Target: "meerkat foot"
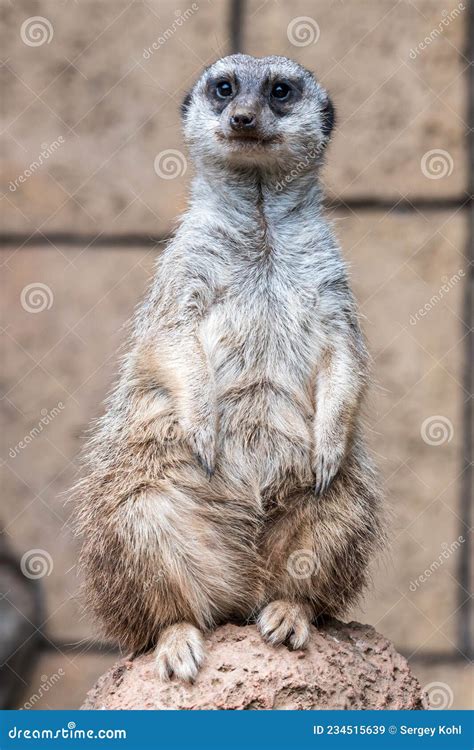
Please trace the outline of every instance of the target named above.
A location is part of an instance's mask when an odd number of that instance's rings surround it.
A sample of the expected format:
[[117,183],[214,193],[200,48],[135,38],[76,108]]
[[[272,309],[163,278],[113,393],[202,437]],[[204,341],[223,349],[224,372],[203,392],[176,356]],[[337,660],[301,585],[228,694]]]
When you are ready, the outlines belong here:
[[186,623],[179,623],[168,627],[161,634],[156,648],[155,659],[156,671],[160,679],[164,681],[170,680],[174,676],[179,679],[193,683],[204,659],[204,641],[201,632],[193,625]]
[[264,639],[273,645],[284,643],[294,650],[305,648],[308,642],[310,633],[310,619],[307,612],[303,606],[297,603],[281,600],[276,600],[267,605],[260,613],[257,624]]

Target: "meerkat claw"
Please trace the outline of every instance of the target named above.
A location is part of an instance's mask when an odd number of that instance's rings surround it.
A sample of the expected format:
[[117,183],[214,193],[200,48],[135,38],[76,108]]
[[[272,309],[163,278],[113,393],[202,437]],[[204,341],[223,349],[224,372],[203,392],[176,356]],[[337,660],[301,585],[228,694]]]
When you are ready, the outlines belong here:
[[159,639],[155,657],[156,672],[161,680],[166,681],[170,680],[173,676],[187,682],[194,683],[201,665],[204,659],[204,644],[202,634],[195,626],[185,623],[180,623],[169,627],[164,630]]
[[310,620],[303,606],[296,603],[278,600],[267,605],[259,615],[258,624],[262,637],[272,645],[278,645],[284,643],[292,650],[304,649],[309,639],[310,631]]
[[194,457],[200,467],[210,480],[214,472],[215,450],[215,436],[210,429],[195,427],[188,434],[188,442]]
[[199,465],[202,469],[206,475],[208,479],[211,479],[215,471],[215,467],[208,464],[201,454],[195,452],[194,455]]
[[339,471],[339,462],[330,461],[321,456],[314,471],[315,476],[314,493],[318,497],[324,494],[329,488],[335,479]]

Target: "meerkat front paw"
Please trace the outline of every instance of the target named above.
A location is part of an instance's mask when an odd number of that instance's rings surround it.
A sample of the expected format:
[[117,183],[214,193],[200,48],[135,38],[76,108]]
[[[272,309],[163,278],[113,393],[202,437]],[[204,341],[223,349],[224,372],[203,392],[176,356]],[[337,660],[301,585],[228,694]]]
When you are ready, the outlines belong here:
[[197,461],[208,477],[211,478],[214,472],[215,466],[216,440],[216,430],[213,424],[192,425],[185,423],[183,425],[190,448]]
[[273,645],[284,643],[294,650],[305,648],[309,639],[310,631],[310,618],[304,606],[297,603],[280,600],[276,600],[267,605],[259,615],[257,623],[263,638]]
[[313,467],[313,471],[315,479],[314,491],[317,496],[324,494],[328,489],[337,475],[343,459],[345,451],[344,446],[334,446],[330,448],[320,448],[316,450],[316,456]]
[[156,671],[160,679],[164,681],[170,680],[174,675],[179,679],[190,682],[194,682],[204,658],[204,641],[201,632],[193,625],[186,623],[180,623],[168,627],[163,631],[159,639],[155,654]]

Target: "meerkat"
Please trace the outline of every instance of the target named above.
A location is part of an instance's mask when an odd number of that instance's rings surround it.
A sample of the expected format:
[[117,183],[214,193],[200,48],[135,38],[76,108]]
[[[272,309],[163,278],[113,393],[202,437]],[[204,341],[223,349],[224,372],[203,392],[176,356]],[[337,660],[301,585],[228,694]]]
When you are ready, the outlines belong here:
[[118,382],[90,441],[85,476],[76,489],[78,531],[83,535],[82,560],[87,598],[94,613],[103,621],[106,634],[134,653],[154,648],[158,676],[193,681],[204,658],[204,633],[224,621],[255,621],[266,641],[302,650],[318,617],[342,615],[366,586],[368,563],[383,538],[382,505],[373,466],[365,447],[360,412],[368,378],[368,357],[345,264],[323,210],[319,173],[335,117],[330,97],[309,71],[283,56],[256,58],[240,54],[223,58],[205,70],[182,104],[185,139],[195,164],[189,206],[169,244],[159,258],[150,292],[134,318],[131,339]]

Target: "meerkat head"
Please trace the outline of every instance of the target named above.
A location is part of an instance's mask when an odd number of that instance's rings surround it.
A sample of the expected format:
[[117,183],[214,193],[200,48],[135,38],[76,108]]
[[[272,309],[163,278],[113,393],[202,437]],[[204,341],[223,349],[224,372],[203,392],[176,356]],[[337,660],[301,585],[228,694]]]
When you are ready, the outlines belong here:
[[182,110],[185,137],[192,154],[201,159],[222,162],[239,166],[292,166],[296,160],[308,159],[308,165],[317,165],[329,139],[334,122],[334,108],[327,93],[309,71],[290,59],[277,56],[258,58],[241,54],[224,57],[207,68],[183,101]]

